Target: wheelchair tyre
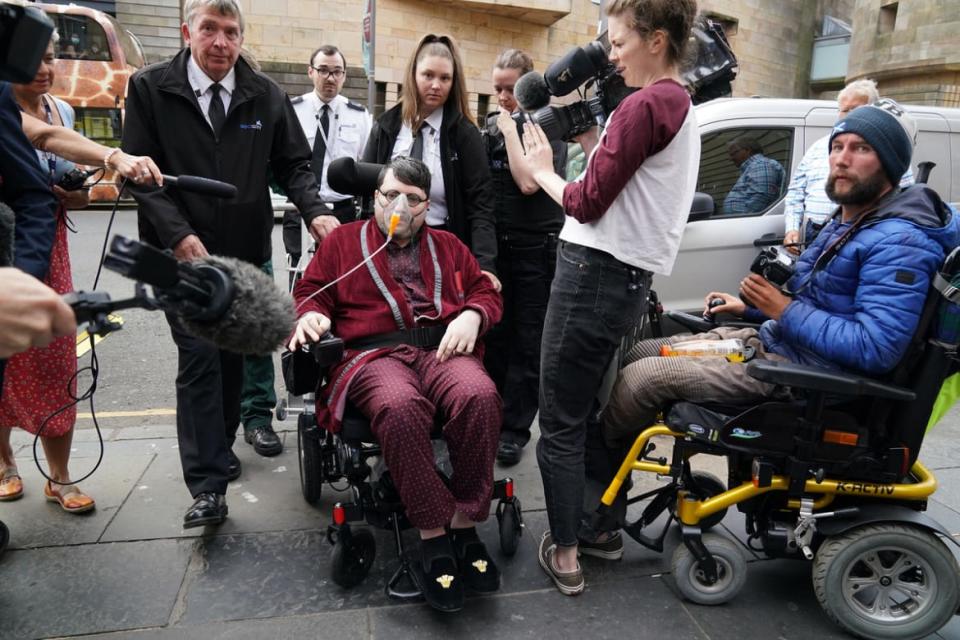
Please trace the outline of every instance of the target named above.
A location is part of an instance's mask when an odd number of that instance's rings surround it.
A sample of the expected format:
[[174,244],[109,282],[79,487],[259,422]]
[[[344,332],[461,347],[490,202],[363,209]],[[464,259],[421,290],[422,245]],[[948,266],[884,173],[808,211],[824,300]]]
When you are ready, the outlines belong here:
[[711,533],[704,533],[701,538],[704,545],[716,560],[718,572],[718,581],[711,585],[706,583],[698,562],[683,543],[674,552],[671,565],[675,583],[683,596],[696,604],[709,605],[717,605],[725,603],[733,599],[745,585],[747,567],[743,554],[735,543],[723,536]]
[[818,550],[813,566],[813,586],[821,606],[829,618],[846,630],[859,637],[874,639],[910,639],[926,637],[936,632],[951,620],[960,605],[960,568],[950,550],[930,531],[898,523],[879,523],[860,527],[827,539]]
[[0,523],[0,557],[6,549],[8,545],[10,537],[9,529],[7,527],[1,520]]
[[338,538],[331,552],[331,577],[334,583],[344,588],[351,588],[362,582],[369,572],[373,564],[376,554],[376,544],[373,534],[367,529],[353,529],[346,540]]
[[[694,471],[691,473],[693,484],[688,490],[692,496],[699,500],[703,500],[721,494],[727,490],[726,484],[714,474],[703,471]],[[721,522],[727,514],[726,508],[701,520],[699,524],[703,532],[707,532]],[[675,501],[670,504],[669,510],[671,514],[675,514]]]
[[517,550],[522,532],[518,502],[506,502],[498,513],[499,538],[501,551],[505,556],[510,557],[514,556]]
[[312,427],[312,421],[316,417],[311,414],[301,414],[298,418],[298,456],[302,495],[308,504],[314,504],[320,499],[322,490],[323,482],[321,450],[321,444],[317,438],[308,434],[306,430]]

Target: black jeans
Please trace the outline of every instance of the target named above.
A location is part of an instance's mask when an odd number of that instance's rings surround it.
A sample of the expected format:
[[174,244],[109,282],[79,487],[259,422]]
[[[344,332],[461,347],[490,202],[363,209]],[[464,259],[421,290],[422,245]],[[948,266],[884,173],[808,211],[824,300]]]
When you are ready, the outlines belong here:
[[229,461],[228,452],[233,444],[240,419],[240,399],[243,382],[243,355],[217,349],[212,343],[192,336],[185,332],[174,315],[166,314],[172,336],[178,348],[178,368],[176,384],[178,442],[185,483],[193,498],[203,492],[226,493]]
[[561,241],[558,251],[556,273],[551,290],[542,338],[539,419],[541,434],[537,451],[552,536],[557,545],[570,546],[577,544],[583,510],[587,420],[597,411],[596,396],[605,372],[623,337],[638,320],[644,308],[651,277],[649,272],[624,264],[605,252]]
[[503,234],[498,240],[497,276],[501,279],[504,310],[503,319],[484,336],[485,350],[484,364],[503,399],[503,419],[500,440],[523,446],[530,440],[530,428],[538,409],[541,335],[556,263],[557,234]]

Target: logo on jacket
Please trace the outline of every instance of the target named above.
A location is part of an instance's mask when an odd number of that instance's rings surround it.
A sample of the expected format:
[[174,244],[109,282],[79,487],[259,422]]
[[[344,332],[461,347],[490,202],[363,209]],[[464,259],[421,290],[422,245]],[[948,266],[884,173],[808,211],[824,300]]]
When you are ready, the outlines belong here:
[[258,120],[253,124],[240,124],[240,130],[262,130],[262,124],[260,120]]

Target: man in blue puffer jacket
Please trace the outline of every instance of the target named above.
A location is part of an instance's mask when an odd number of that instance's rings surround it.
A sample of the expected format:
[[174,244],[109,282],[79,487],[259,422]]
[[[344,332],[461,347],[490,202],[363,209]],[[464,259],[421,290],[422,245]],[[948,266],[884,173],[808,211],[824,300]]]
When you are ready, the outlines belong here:
[[888,373],[902,358],[915,331],[933,275],[949,251],[960,243],[960,222],[956,210],[942,202],[937,193],[922,184],[900,189],[896,186],[910,162],[916,129],[910,117],[891,99],[858,108],[835,126],[829,140],[830,170],[826,193],[840,206],[829,223],[800,258],[796,270],[783,291],[755,273],[741,281],[740,295],[750,306],[730,294],[711,292],[706,299],[723,298],[724,304],[710,311],[769,318],[759,329],[720,328],[704,334],[643,341],[635,346],[621,371],[604,416],[604,435],[609,445],[624,443],[653,421],[664,402],[681,399],[704,402],[748,402],[789,396],[789,390],[751,379],[742,363],[732,363],[721,357],[659,357],[661,346],[687,340],[739,338],[756,350],[756,357],[805,364],[827,369],[874,375]]

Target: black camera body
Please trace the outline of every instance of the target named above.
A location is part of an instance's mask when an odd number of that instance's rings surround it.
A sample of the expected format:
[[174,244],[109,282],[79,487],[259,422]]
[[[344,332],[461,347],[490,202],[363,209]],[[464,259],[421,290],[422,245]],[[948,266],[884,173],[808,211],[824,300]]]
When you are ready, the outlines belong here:
[[781,289],[794,273],[796,259],[792,254],[780,247],[770,247],[760,252],[754,260],[750,267],[750,271],[759,275]]
[[27,7],[0,2],[0,80],[23,83],[32,82],[41,61],[54,28],[52,21],[41,11],[31,6]]
[[[582,47],[576,47],[550,65],[544,73],[539,87],[527,93],[536,101],[543,100],[539,104],[522,106],[529,111],[529,118],[539,124],[549,139],[569,141],[596,125],[603,125],[617,106],[636,89],[627,86],[608,57],[610,47],[606,31],[595,40]],[[701,16],[692,28],[692,39],[695,44],[694,54],[681,71],[682,79],[690,94],[694,104],[731,94],[731,83],[738,71],[738,62],[719,23]],[[582,85],[587,89],[594,88],[594,95],[569,105],[548,105],[549,96],[562,97],[578,89]],[[522,114],[515,114],[514,118],[522,128]]]

